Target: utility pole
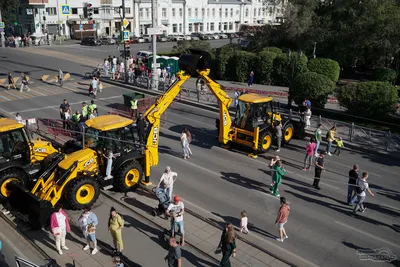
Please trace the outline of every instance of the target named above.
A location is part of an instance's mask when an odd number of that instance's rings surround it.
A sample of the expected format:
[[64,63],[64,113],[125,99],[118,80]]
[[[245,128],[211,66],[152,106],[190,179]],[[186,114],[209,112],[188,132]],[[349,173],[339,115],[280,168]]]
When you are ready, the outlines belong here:
[[[158,90],[158,81],[157,64],[156,43],[156,34],[153,34],[152,37],[152,52],[153,58],[152,77],[152,89],[154,90]],[[152,25],[153,29],[157,27],[156,23],[157,11],[157,5],[156,0],[152,0]]]
[[[123,42],[124,50],[124,56],[123,60],[124,64],[124,81],[127,82],[128,82],[127,67],[127,63],[126,54],[127,56],[126,50],[126,46],[125,42]],[[121,22],[121,41],[124,40],[123,35],[123,31],[125,30],[123,24],[124,19],[125,21],[125,0],[122,0],[122,16],[123,18]]]

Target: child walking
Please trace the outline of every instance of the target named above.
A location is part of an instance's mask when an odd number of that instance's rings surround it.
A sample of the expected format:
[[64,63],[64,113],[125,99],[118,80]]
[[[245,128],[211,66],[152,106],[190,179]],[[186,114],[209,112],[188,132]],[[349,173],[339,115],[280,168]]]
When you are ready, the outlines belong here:
[[336,147],[334,153],[335,155],[337,151],[338,152],[338,156],[340,156],[341,148],[345,147],[344,146],[344,144],[342,138],[338,138],[336,141]]
[[115,265],[115,267],[124,267],[124,265],[121,261],[120,257],[119,256],[115,256],[113,260],[113,262]]
[[244,209],[241,213],[240,231],[240,232],[246,234],[248,234],[249,233],[247,225],[248,225],[248,220],[247,215],[245,210]]

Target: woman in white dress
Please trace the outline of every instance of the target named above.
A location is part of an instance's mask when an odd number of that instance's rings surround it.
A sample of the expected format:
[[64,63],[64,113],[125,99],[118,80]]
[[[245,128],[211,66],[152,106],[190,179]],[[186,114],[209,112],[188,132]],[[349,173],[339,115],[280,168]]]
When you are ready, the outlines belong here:
[[307,106],[306,111],[304,112],[305,128],[305,129],[309,129],[310,128],[311,120],[312,113],[310,107],[311,106]]
[[184,155],[184,159],[190,158],[189,154],[188,145],[189,144],[187,134],[185,133],[185,129],[183,129],[180,137],[181,142],[183,150]]

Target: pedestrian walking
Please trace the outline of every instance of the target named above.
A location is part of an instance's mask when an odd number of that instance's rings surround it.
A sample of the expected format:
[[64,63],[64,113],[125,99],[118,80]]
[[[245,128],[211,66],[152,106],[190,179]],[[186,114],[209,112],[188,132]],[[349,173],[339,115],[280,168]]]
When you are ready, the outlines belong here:
[[247,215],[245,210],[244,209],[241,213],[240,230],[241,234],[242,233],[248,234],[249,233],[248,226],[248,220]]
[[[305,155],[303,171],[306,171],[311,169],[311,163],[313,158],[316,145],[316,144],[313,138],[310,138],[310,139],[306,146],[306,155]],[[307,164],[308,161],[308,166]]]
[[92,88],[93,97],[96,98],[98,87],[98,81],[96,77],[93,77],[91,84]]
[[235,110],[238,106],[238,102],[239,100],[238,99],[240,95],[239,91],[237,89],[234,94],[235,100],[234,104]]
[[175,237],[176,232],[179,231],[181,235],[181,246],[184,246],[185,243],[184,238],[184,225],[183,214],[185,213],[184,208],[184,203],[181,201],[179,196],[174,196],[173,201],[168,207],[166,211],[166,215],[171,217],[171,237]]
[[281,147],[282,137],[282,125],[281,121],[277,120],[275,122],[275,131],[277,143],[277,147],[276,152],[279,152]]
[[366,190],[373,198],[374,196],[374,195],[372,191],[370,190],[369,185],[367,181],[368,177],[368,173],[367,172],[363,172],[361,180],[360,177],[357,182],[357,185],[355,189],[357,196],[357,203],[354,208],[353,210],[353,214],[355,215],[357,211],[365,212],[366,209],[363,204],[365,200],[366,196]]
[[285,230],[284,225],[287,223],[290,211],[290,206],[289,206],[285,197],[281,197],[280,200],[280,202],[281,206],[278,212],[275,224],[278,224],[279,230],[279,237],[275,240],[282,242],[286,239],[288,238],[287,234]]
[[274,167],[276,163],[276,162],[280,160],[280,158],[277,154],[275,157],[271,158],[271,160],[269,164],[269,168],[271,169],[271,181],[272,181],[270,185],[271,189],[273,187],[275,183],[274,178]]
[[271,189],[271,192],[274,196],[279,197],[278,190],[279,185],[281,184],[282,178],[285,174],[285,169],[284,169],[281,161],[279,160],[275,163],[274,168],[274,182],[275,182]]
[[103,67],[105,75],[106,76],[108,76],[110,63],[109,62],[107,58],[104,59]]
[[115,265],[115,267],[124,267],[124,265],[121,261],[121,258],[119,256],[115,256],[113,260],[113,262]]
[[181,142],[181,143],[183,150],[183,155],[184,159],[186,159],[190,158],[189,152],[188,149],[188,141],[187,136],[183,128],[180,138]]
[[170,237],[169,240],[169,245],[170,247],[168,253],[164,259],[168,264],[169,267],[181,267],[182,265],[182,254],[181,249],[175,237]]
[[177,178],[177,174],[176,172],[172,172],[170,166],[166,166],[164,173],[163,173],[157,186],[157,188],[163,188],[171,201],[172,201],[173,185]]
[[248,85],[249,87],[253,87],[252,86],[254,79],[254,73],[255,72],[251,71],[249,76]]
[[322,124],[319,124],[316,129],[314,135],[316,141],[315,156],[318,157],[318,151],[320,144],[322,140]]
[[21,115],[19,114],[21,113],[16,113],[15,119],[18,123],[22,123],[23,125],[23,120]]
[[91,100],[91,102],[88,107],[88,113],[91,114],[95,111],[93,110],[97,110],[97,106],[94,101],[95,100]]
[[307,106],[305,111],[304,114],[305,125],[305,129],[309,129],[311,124],[311,115],[312,117],[311,107],[309,106]]
[[192,155],[192,150],[191,152],[190,144],[192,141],[192,135],[187,128],[184,128],[184,131],[187,137],[187,141],[188,141],[187,145],[187,149],[189,153],[189,155]]
[[136,119],[138,118],[137,114],[138,110],[138,99],[134,98],[130,100],[131,107],[132,117],[133,119],[137,118]]
[[145,137],[146,122],[145,121],[142,112],[141,114],[140,112],[139,117],[136,122],[137,131],[139,139],[139,141],[142,145],[144,143]]
[[81,117],[81,121],[82,119],[85,120],[89,117],[88,116],[89,112],[88,107],[86,103],[87,102],[82,102],[82,106]]
[[319,183],[321,178],[321,174],[324,169],[325,171],[324,160],[325,152],[321,152],[318,156],[318,157],[315,162],[315,176],[313,184],[313,188],[314,187],[319,190],[322,189],[319,187]]
[[90,207],[85,207],[87,208],[84,208],[82,213],[78,219],[79,224],[84,237],[86,240],[86,245],[83,249],[83,250],[87,250],[91,249],[91,241],[93,244],[93,249],[91,253],[93,255],[97,253],[98,252],[97,243],[96,232],[96,228],[98,224],[98,219],[96,215],[92,212]]
[[332,146],[333,141],[335,141],[336,128],[334,125],[328,132],[326,136],[327,142],[326,152],[330,157],[331,155],[330,151]]
[[113,64],[111,68],[111,80],[115,80],[116,67],[117,66]]
[[357,182],[359,178],[359,172],[358,174],[359,167],[356,163],[353,167],[353,169],[349,171],[348,189],[347,194],[347,204],[350,205],[354,204],[356,197],[355,189]]
[[59,113],[60,111],[60,116],[63,121],[63,128],[66,129],[67,123],[67,121],[71,118],[72,112],[72,110],[69,103],[68,103],[67,99],[64,99],[62,103],[60,104]]
[[236,257],[236,250],[235,233],[234,228],[232,224],[228,224],[226,231],[221,238],[221,242],[222,258],[220,264],[221,267],[231,267],[230,258],[231,256]]
[[337,151],[337,155],[340,156],[341,150],[343,147],[344,149],[344,143],[341,137],[340,136],[337,140],[336,138],[336,146],[335,150],[333,154],[336,154]]
[[62,84],[63,80],[64,77],[63,72],[60,68],[59,70],[58,78],[57,82],[60,83],[60,86],[64,85]]
[[20,92],[23,92],[23,90],[26,86],[27,90],[28,93],[31,89],[29,88],[29,84],[27,76],[23,73],[21,73],[21,83]]
[[123,218],[119,215],[114,207],[111,207],[110,211],[110,215],[108,224],[108,228],[113,240],[114,248],[113,254],[119,254],[121,253],[123,249],[122,231],[123,225],[124,227],[124,222]]
[[13,79],[12,75],[10,71],[8,74],[8,83],[7,90],[11,90],[10,89],[12,85],[14,89],[17,89],[15,84],[14,77]]
[[62,204],[57,204],[55,208],[55,212],[51,215],[50,222],[51,231],[55,238],[56,246],[57,250],[60,255],[64,255],[63,254],[62,250],[69,250],[69,249],[65,244],[66,233],[70,233],[70,226],[67,214],[65,212],[62,208]]

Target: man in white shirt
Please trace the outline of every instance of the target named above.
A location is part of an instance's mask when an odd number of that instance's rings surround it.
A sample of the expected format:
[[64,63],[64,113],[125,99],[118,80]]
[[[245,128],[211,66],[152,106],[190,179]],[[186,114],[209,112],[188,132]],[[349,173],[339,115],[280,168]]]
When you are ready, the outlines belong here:
[[181,240],[181,246],[184,246],[184,222],[183,218],[184,210],[184,206],[183,202],[180,201],[180,197],[178,196],[174,196],[173,203],[170,204],[166,211],[166,215],[171,216],[172,220],[171,221],[171,237],[175,236],[176,231],[178,231],[177,227],[178,227],[182,237]]
[[[176,172],[172,172],[170,166],[167,166],[157,186],[158,187],[162,186],[160,185],[162,184],[165,191],[169,196],[169,199],[172,200],[172,197],[173,185],[176,179],[177,175],[177,173]],[[175,180],[174,178],[175,176]]]
[[369,185],[367,181],[368,177],[368,173],[363,171],[362,178],[357,180],[356,191],[355,189],[357,196],[357,203],[355,207],[354,206],[353,214],[357,214],[355,213],[360,210],[362,212],[363,212],[367,209],[365,208],[364,207],[363,202],[365,201],[366,195],[366,190],[372,196],[374,196],[373,192],[370,190]]

